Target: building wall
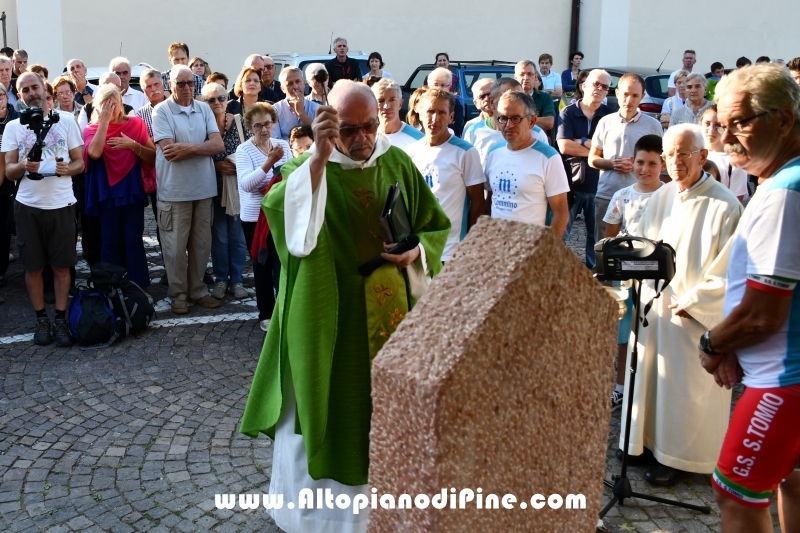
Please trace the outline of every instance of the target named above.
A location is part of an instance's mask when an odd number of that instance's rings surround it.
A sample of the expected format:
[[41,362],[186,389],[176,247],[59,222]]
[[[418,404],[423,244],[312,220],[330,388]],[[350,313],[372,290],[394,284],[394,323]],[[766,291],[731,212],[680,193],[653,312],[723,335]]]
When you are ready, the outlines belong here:
[[6,21],[6,38],[7,45],[13,48],[18,48],[17,15],[17,0],[0,0],[0,10],[6,13],[7,20]]
[[493,59],[514,61],[524,58],[536,58],[545,51],[555,56],[556,65],[566,64],[570,15],[570,0],[553,2],[513,0],[514,13],[499,17],[493,6],[484,0],[466,0],[453,4],[433,3],[429,0],[375,0],[347,1],[344,9],[341,2],[309,0],[296,7],[290,3],[268,2],[261,0],[138,0],[132,3],[113,0],[60,0],[62,4],[64,61],[78,56],[91,66],[102,66],[121,51],[134,63],[147,62],[158,68],[168,67],[166,51],[169,42],[184,41],[189,45],[191,54],[203,57],[213,68],[234,78],[247,54],[287,52],[313,53],[328,52],[331,35],[347,37],[351,50],[377,51],[382,54],[388,71],[403,82],[419,64],[433,61],[436,52],[447,51],[452,59],[471,60]]
[[[298,7],[262,0],[135,0],[0,0],[0,10],[6,11],[8,45],[29,50],[31,62],[42,62],[56,72],[72,57],[80,57],[90,66],[102,66],[121,52],[135,63],[147,62],[160,69],[168,68],[166,53],[168,43],[179,40],[187,42],[193,55],[202,56],[213,68],[235,78],[247,54],[287,52],[316,53],[328,51],[331,35],[348,37],[351,50],[380,51],[386,63],[386,69],[403,83],[418,64],[433,61],[435,52],[448,51],[454,60],[502,60],[537,59],[542,52],[553,54],[557,72],[567,67],[571,0],[505,0],[497,5],[481,0],[467,0],[446,6],[426,0],[369,0],[337,2],[309,0]],[[668,5],[652,0],[582,0],[579,48],[586,54],[584,66],[657,66],[669,49],[663,68],[668,72],[679,67],[683,49],[694,48],[698,53],[698,68],[704,73],[714,60],[731,67],[740,55],[753,59],[762,54],[787,60],[800,54],[800,32],[775,31],[782,12],[790,16],[796,13],[796,0],[765,0],[756,11],[747,0],[705,0],[699,10],[697,0],[672,0]]]
[[727,68],[733,68],[737,58],[744,55],[754,61],[760,55],[787,60],[800,55],[800,33],[777,28],[782,14],[791,17],[797,13],[797,0],[764,0],[754,9],[751,0],[672,0],[667,4],[653,0],[582,0],[581,12],[580,48],[585,54],[584,66],[631,66],[656,68],[665,57],[663,71],[670,72],[679,68],[684,49],[694,49],[697,53],[697,72],[707,73],[713,61],[721,61]]
[[[628,65],[657,67],[664,55],[671,50],[663,66],[669,73],[681,67],[681,58],[685,49],[694,49],[697,53],[697,64],[695,70],[702,73],[708,72],[713,61],[720,61],[728,68],[734,68],[736,59],[741,56],[746,56],[754,62],[761,55],[787,60],[800,55],[800,32],[790,30],[794,23],[782,24],[782,16],[794,20],[798,13],[798,0],[765,0],[755,4],[748,0],[670,0],[668,5],[650,0],[637,0],[631,3],[629,48],[628,55]],[[687,14],[678,21],[666,21],[663,14],[665,7],[672,13]]]

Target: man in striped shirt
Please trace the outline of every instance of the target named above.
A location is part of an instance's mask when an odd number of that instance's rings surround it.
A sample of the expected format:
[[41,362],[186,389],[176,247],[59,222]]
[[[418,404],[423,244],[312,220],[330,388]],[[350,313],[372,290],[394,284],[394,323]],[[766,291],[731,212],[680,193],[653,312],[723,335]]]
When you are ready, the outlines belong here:
[[162,80],[162,74],[153,69],[147,69],[140,74],[140,86],[143,87],[144,93],[149,102],[137,110],[136,114],[144,121],[147,126],[148,132],[151,138],[153,137],[152,124],[152,113],[154,107],[165,100],[166,96],[164,92]]

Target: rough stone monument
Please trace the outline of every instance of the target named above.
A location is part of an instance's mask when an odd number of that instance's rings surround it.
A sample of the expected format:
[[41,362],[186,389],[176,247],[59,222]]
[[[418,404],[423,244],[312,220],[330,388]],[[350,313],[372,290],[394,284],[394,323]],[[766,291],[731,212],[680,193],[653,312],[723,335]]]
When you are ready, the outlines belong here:
[[[453,257],[375,359],[372,371],[373,412],[370,439],[370,483],[381,503],[370,515],[368,532],[496,532],[587,533],[595,531],[601,501],[610,410],[609,400],[618,317],[617,306],[571,251],[548,228],[482,217]],[[409,508],[416,497],[424,505],[427,494],[427,508]]]

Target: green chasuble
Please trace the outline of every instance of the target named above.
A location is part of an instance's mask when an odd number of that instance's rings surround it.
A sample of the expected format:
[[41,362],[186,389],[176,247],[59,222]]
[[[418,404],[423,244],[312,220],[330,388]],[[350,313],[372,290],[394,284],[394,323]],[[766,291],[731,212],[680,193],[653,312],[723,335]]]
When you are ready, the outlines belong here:
[[326,166],[327,195],[323,222],[314,249],[303,259],[288,253],[285,216],[286,187],[295,172],[310,156],[309,152],[283,165],[283,181],[273,187],[262,202],[282,266],[279,294],[243,416],[241,432],[255,438],[261,431],[273,439],[286,393],[288,375],[292,378],[297,402],[296,432],[303,435],[311,478],[329,478],[350,486],[367,484],[369,435],[371,412],[371,361],[413,304],[402,273],[392,264],[383,265],[367,278],[357,272],[357,267],[383,252],[384,235],[379,218],[390,187],[399,180],[414,233],[418,235],[425,250],[428,272],[435,275],[441,268],[440,259],[451,224],[424,179],[405,152],[392,146],[376,159],[375,167],[344,169],[340,163],[329,161]]

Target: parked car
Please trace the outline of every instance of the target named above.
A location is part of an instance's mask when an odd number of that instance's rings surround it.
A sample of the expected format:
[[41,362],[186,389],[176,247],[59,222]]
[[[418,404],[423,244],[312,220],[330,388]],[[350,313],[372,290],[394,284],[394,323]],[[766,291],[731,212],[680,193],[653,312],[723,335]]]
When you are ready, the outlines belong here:
[[[465,104],[465,122],[477,116],[480,112],[473,103],[472,86],[478,79],[487,77],[497,79],[503,77],[513,77],[515,62],[490,60],[488,61],[451,61],[450,70],[459,77],[458,85],[456,89],[457,93],[462,96]],[[408,107],[408,103],[411,93],[423,85],[428,75],[436,68],[436,64],[423,64],[418,67],[402,87],[404,101],[401,110],[401,117],[405,117]]]
[[[297,67],[303,71],[305,76],[305,68],[308,64],[317,62],[324,63],[334,58],[336,54],[327,54],[305,55],[294,52],[292,53],[283,53],[269,54],[269,56],[274,62],[276,66],[275,78],[277,81],[280,72],[284,67],[289,66]],[[367,74],[370,70],[368,63],[368,54],[362,51],[352,51],[352,53],[348,53],[348,57],[356,59],[359,65],[362,77]],[[306,94],[310,94],[310,87],[306,86]]]
[[[604,67],[611,77],[611,82],[607,98],[609,106],[615,110],[619,109],[617,98],[615,93],[619,80],[625,73],[630,72],[637,73],[645,79],[645,95],[641,102],[639,107],[642,112],[658,120],[659,120],[663,103],[669,97],[667,88],[670,73],[660,73],[655,69],[651,68],[633,67]],[[585,70],[594,70],[591,68]]]

